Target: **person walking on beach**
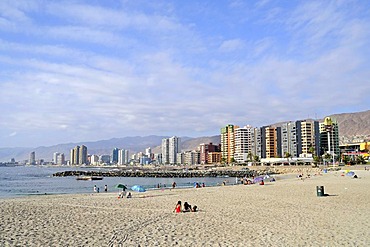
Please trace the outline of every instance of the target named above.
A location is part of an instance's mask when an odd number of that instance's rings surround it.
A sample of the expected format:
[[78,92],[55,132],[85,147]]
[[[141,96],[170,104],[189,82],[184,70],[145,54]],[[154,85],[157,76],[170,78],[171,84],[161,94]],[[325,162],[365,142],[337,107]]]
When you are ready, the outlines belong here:
[[93,189],[95,193],[96,191],[97,193],[97,186],[95,184]]
[[108,190],[107,185],[104,186],[104,191],[107,192]]
[[176,182],[173,182],[172,184],[172,188],[173,190],[176,186]]

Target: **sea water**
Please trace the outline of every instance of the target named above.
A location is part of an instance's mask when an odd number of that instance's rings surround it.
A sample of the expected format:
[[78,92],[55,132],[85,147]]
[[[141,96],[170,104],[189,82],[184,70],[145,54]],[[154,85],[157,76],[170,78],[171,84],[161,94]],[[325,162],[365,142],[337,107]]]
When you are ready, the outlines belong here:
[[190,178],[168,178],[134,177],[106,177],[102,180],[89,181],[79,180],[72,176],[68,177],[53,177],[53,173],[71,170],[78,170],[87,171],[91,170],[104,171],[108,169],[100,168],[72,167],[55,167],[33,166],[16,166],[14,167],[0,167],[0,198],[7,198],[24,196],[37,195],[62,194],[71,194],[92,193],[95,185],[103,192],[106,184],[108,188],[108,192],[120,192],[120,189],[115,188],[115,184],[123,184],[130,188],[134,185],[140,185],[148,190],[157,189],[159,184],[160,189],[167,189],[172,188],[172,183],[176,181],[177,187],[193,187],[195,183],[204,184],[207,186],[215,186],[220,185],[224,182],[231,184],[235,183],[235,178],[229,177],[212,177]]

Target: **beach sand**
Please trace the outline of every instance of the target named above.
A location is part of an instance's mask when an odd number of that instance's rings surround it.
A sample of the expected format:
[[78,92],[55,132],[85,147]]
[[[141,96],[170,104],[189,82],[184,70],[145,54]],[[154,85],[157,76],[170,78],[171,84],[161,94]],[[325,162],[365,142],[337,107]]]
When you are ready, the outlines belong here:
[[[108,193],[73,195],[50,195],[0,200],[0,246],[175,246],[330,246],[370,246],[370,171],[355,171],[359,178],[355,179],[348,176],[341,176],[342,172],[336,171],[301,180],[293,175],[285,179],[279,179],[275,182],[268,182],[263,185],[241,185],[152,191],[141,193],[134,193],[131,199],[117,199],[118,193]],[[199,212],[192,212],[176,214],[173,211],[178,200],[198,206]],[[327,196],[317,197],[316,186],[324,186]]]

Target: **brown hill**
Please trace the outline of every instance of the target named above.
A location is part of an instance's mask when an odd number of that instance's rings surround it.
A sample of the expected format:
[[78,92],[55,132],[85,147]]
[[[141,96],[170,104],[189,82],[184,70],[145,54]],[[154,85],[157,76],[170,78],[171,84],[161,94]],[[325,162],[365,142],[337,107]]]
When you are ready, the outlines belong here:
[[336,114],[330,115],[330,117],[337,120],[339,128],[339,134],[342,138],[343,137],[351,138],[355,136],[370,136],[370,110],[354,113],[348,113]]

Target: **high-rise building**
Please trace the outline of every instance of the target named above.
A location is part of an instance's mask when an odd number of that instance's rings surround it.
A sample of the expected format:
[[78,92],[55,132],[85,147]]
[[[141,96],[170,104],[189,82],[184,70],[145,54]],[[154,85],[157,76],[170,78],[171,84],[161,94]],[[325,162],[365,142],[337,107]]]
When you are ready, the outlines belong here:
[[274,158],[281,157],[281,151],[279,151],[279,150],[281,146],[280,138],[281,134],[281,129],[280,127],[266,126],[268,127],[264,127],[264,134],[265,152],[266,156],[261,158]]
[[126,161],[125,151],[127,150],[121,149],[118,151],[118,163],[116,164],[121,165],[127,164]]
[[79,155],[80,155],[79,158],[80,163],[79,163],[80,165],[87,164],[88,164],[87,159],[88,154],[87,153],[87,147],[83,145],[81,145]]
[[324,121],[319,123],[320,139],[320,155],[324,155],[326,153],[336,156],[335,158],[336,160],[340,156],[339,139],[339,130],[337,121],[330,118],[331,117],[326,117]]
[[169,139],[167,138],[163,138],[165,139],[162,139],[161,149],[162,155],[162,164],[169,164]]
[[239,128],[235,129],[235,151],[234,158],[236,162],[241,163],[247,162],[249,158],[252,154],[252,134],[253,128],[249,125],[248,125],[241,128]]
[[118,155],[119,150],[118,148],[114,148],[112,152],[112,154],[111,163],[115,163],[114,164],[118,163],[118,159],[119,153]]
[[235,146],[235,129],[239,128],[240,127],[236,126],[229,124],[222,128],[221,129],[221,154],[222,158],[226,163],[230,163],[234,160]]
[[87,147],[83,145],[79,146],[77,146],[71,150],[71,165],[80,165],[87,164]]
[[180,149],[180,138],[173,136],[174,137],[162,139],[162,147],[161,145],[162,151],[162,163],[165,164],[176,164],[177,162],[177,152],[178,154],[181,150]]
[[29,158],[29,164],[32,165],[36,165],[36,159],[35,152],[34,151],[30,153]]
[[91,155],[90,162],[91,165],[95,166],[99,165],[99,156],[95,154],[93,155]]
[[311,120],[299,120],[301,121],[289,122],[282,124],[281,131],[282,153],[283,157],[287,152],[293,157],[307,156],[309,153],[310,155],[317,154],[319,141],[318,122]]
[[55,152],[53,155],[53,160],[54,164],[59,165],[64,165],[65,163],[65,157],[64,153]]
[[251,151],[253,156],[256,156],[261,157],[261,139],[262,141],[261,134],[261,128],[254,128],[251,134],[252,141],[252,149]]

